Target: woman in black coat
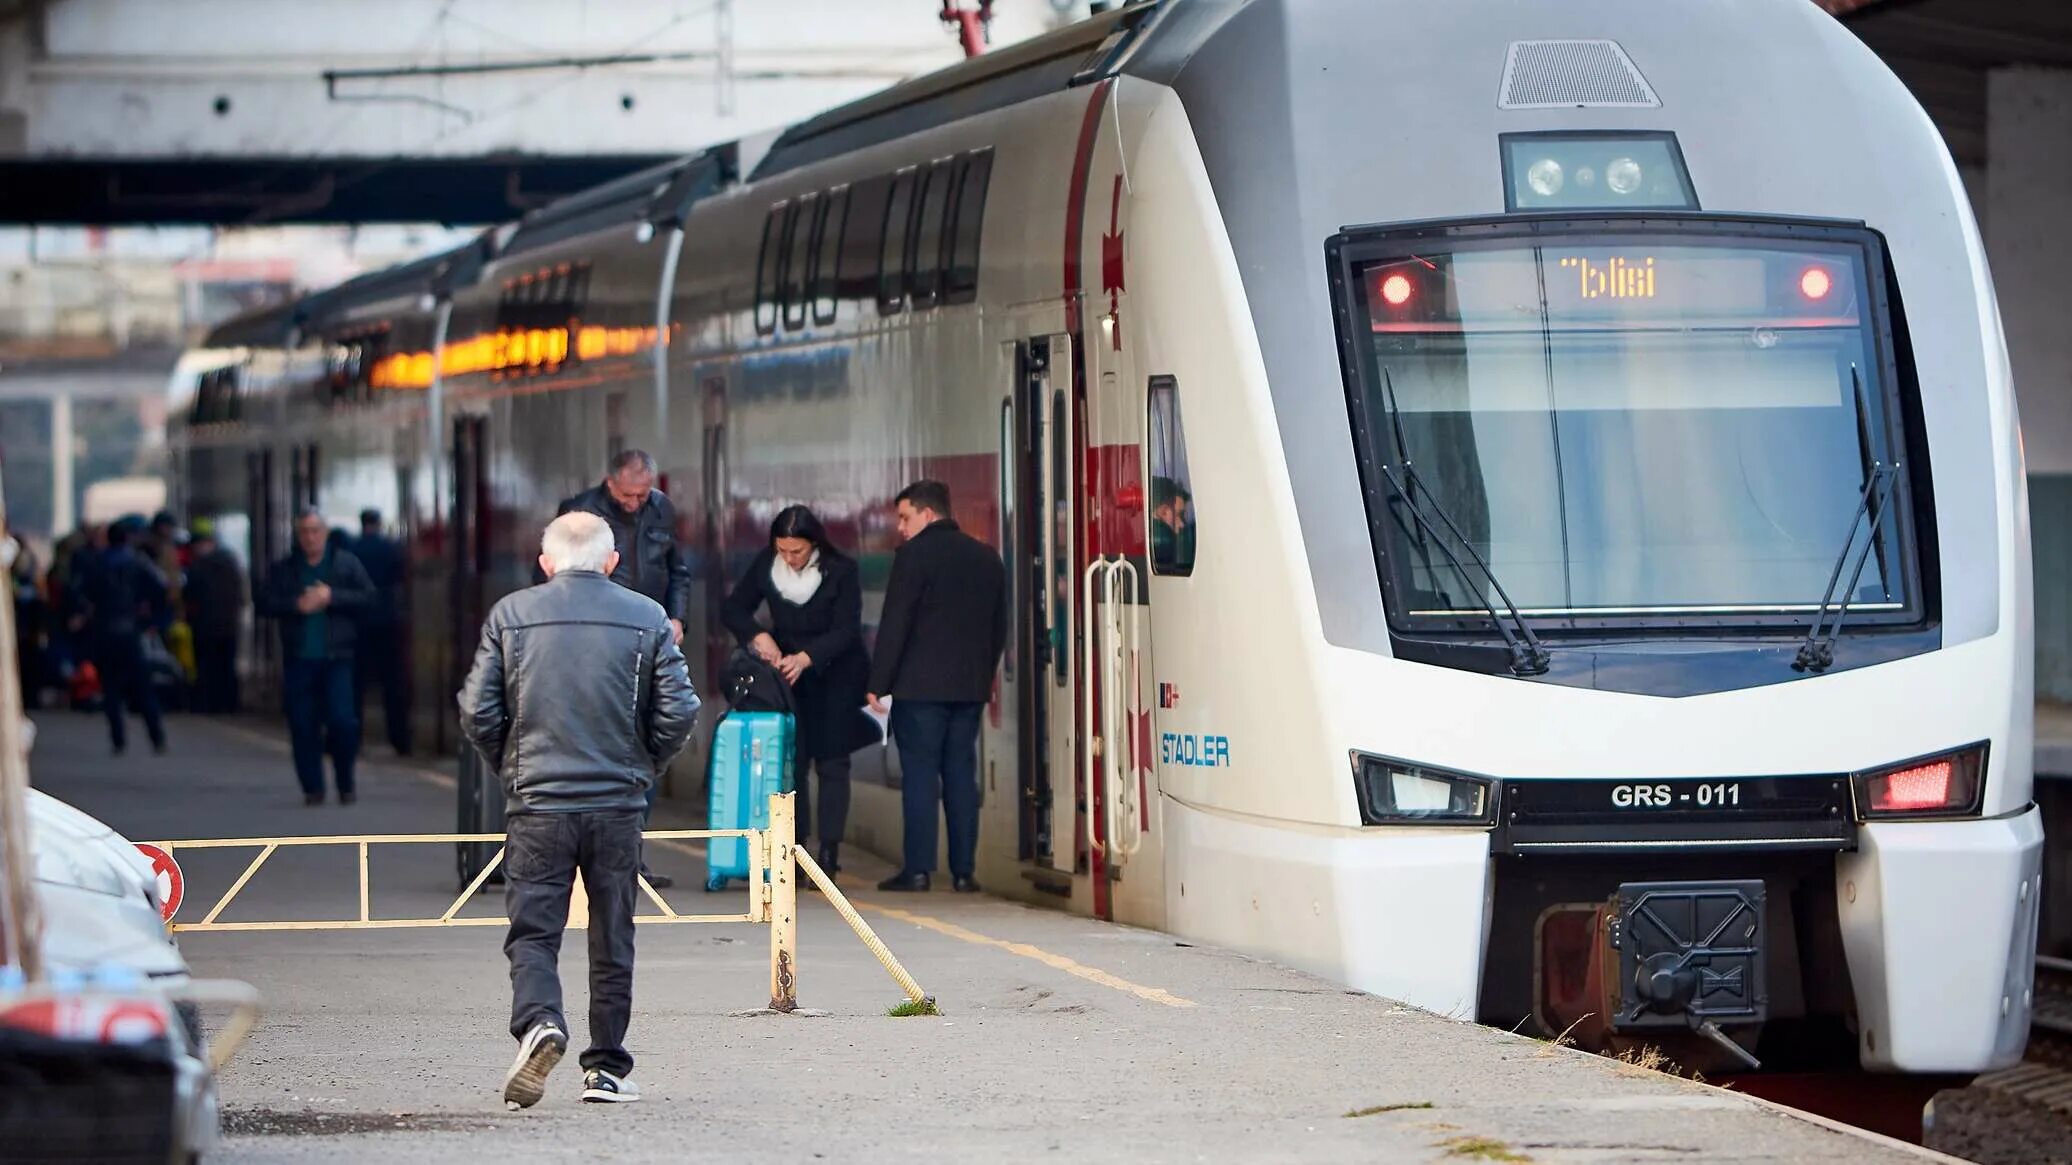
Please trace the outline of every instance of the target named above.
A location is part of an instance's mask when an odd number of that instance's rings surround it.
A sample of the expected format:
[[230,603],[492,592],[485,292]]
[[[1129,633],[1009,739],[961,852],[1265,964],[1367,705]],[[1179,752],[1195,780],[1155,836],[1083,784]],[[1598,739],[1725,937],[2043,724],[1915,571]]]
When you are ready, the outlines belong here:
[[[832,546],[820,521],[807,507],[794,505],[779,513],[771,526],[770,545],[758,555],[723,604],[722,620],[742,646],[774,665],[793,686],[798,764],[798,842],[805,845],[809,832],[819,839],[818,862],[831,875],[835,872],[850,801],[851,753],[881,740],[875,723],[864,711],[869,665],[862,638],[860,577],[856,562]],[[820,781],[820,827],[812,833],[811,799],[805,772],[809,760]],[[757,609],[768,607],[768,629],[756,621]]]

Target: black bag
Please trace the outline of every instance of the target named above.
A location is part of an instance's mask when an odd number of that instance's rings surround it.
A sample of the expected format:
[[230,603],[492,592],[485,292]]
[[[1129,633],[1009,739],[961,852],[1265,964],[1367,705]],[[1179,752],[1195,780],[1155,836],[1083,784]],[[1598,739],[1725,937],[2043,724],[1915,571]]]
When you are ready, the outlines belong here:
[[[457,833],[501,833],[506,831],[506,804],[501,780],[471,743],[463,742],[460,747],[457,787],[458,800]],[[464,890],[501,847],[495,842],[456,842],[458,889]],[[485,882],[490,886],[504,883],[502,865]]]
[[796,709],[792,690],[776,667],[746,649],[736,648],[730,656],[720,675],[720,688],[731,711],[756,712],[775,712],[795,715]]

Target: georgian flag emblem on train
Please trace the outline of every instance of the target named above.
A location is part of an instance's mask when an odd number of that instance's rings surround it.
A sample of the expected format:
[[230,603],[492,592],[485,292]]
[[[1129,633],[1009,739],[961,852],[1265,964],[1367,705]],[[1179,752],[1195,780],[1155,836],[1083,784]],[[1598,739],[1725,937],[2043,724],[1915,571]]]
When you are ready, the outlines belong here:
[[1162,709],[1169,709],[1177,707],[1179,703],[1179,693],[1176,685],[1164,682],[1160,682],[1157,686],[1158,690],[1158,706]]

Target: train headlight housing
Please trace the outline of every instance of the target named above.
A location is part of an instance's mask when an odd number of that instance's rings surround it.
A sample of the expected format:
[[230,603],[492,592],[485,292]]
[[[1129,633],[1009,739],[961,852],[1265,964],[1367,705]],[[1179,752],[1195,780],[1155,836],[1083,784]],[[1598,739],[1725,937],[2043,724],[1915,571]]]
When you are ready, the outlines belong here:
[[1503,134],[1499,137],[1508,211],[1566,209],[1699,209],[1698,201],[1674,134],[1665,132],[1564,132]]
[[1854,776],[1856,801],[1860,814],[1867,819],[1945,818],[1976,815],[1981,805],[1987,753],[1985,742],[1960,749],[1860,773]]
[[1363,821],[1371,825],[1427,824],[1464,826],[1486,826],[1494,823],[1495,783],[1490,779],[1431,768],[1356,752],[1352,754],[1356,785]]

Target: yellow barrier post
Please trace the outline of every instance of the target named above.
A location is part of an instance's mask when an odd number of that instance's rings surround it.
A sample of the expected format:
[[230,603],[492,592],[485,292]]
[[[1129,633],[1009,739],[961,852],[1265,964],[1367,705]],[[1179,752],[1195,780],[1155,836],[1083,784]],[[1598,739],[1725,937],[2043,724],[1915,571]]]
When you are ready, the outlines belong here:
[[845,896],[805,850],[797,849],[794,854],[798,867],[818,886],[822,893],[913,1002],[934,1007],[933,1002],[855,909]]
[[769,829],[770,862],[771,990],[770,1009],[781,1013],[796,1010],[795,954],[796,888],[793,876],[794,830],[794,794],[773,794],[770,798]]

